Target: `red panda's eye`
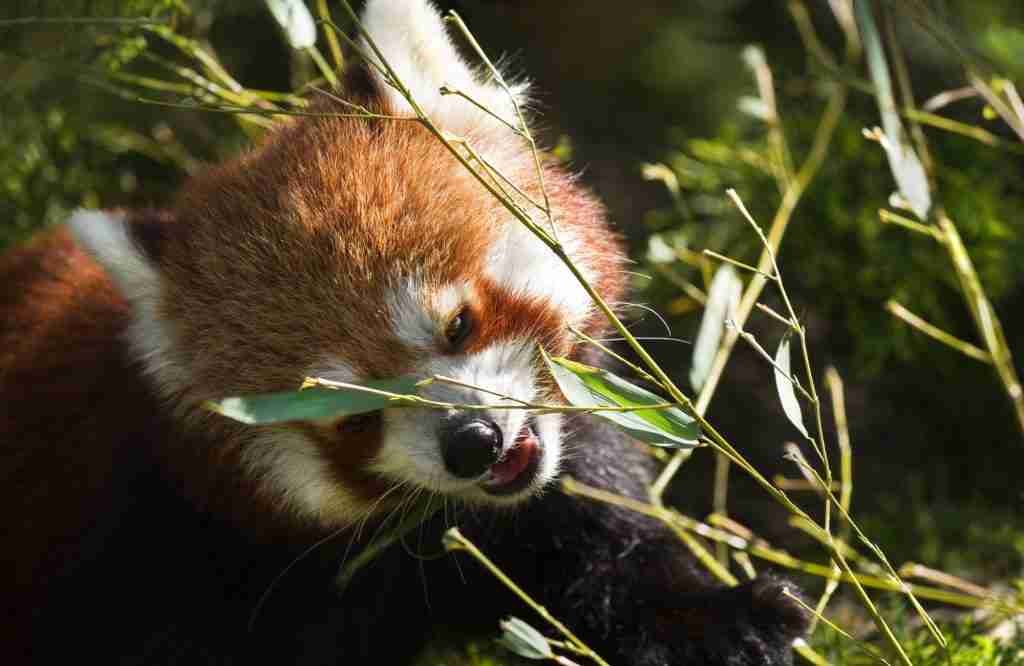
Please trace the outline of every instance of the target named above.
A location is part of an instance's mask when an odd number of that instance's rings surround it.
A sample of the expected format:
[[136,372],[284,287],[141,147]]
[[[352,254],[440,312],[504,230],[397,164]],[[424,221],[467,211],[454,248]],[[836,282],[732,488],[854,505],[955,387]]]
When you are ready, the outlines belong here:
[[445,338],[453,350],[457,350],[461,348],[473,331],[474,325],[473,319],[469,308],[463,308],[449,321],[445,331]]

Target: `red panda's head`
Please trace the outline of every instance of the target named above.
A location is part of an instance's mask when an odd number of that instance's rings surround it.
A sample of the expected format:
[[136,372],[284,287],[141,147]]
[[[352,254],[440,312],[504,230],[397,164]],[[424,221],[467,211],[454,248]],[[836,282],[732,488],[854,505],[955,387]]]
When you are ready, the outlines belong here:
[[[233,461],[234,471],[290,512],[330,526],[347,524],[370,512],[379,497],[397,483],[479,503],[510,504],[534,494],[556,474],[562,453],[559,415],[528,416],[523,410],[448,411],[402,408],[331,423],[244,428],[213,415],[199,417],[199,402],[231,395],[295,389],[307,375],[353,383],[374,378],[441,375],[523,401],[550,402],[559,398],[539,359],[538,345],[559,356],[572,351],[571,325],[595,333],[602,323],[586,293],[564,264],[489,194],[424,126],[411,120],[338,117],[350,109],[326,98],[313,107],[317,114],[284,124],[251,153],[192,178],[168,212],[141,214],[79,211],[69,223],[79,242],[97,258],[134,309],[129,343],[182,423],[213,433],[223,451],[206,453],[211,465]],[[461,96],[440,94],[441,86],[459,91],[514,124],[511,101],[494,84],[483,82],[458,56],[436,11],[424,0],[369,0],[363,24],[425,113],[446,133],[462,138],[527,196],[540,201],[541,192],[529,146],[502,121]],[[612,301],[621,289],[623,255],[597,200],[557,166],[546,163],[544,177],[560,241],[591,283]],[[387,116],[413,117],[409,104],[368,65],[350,77],[349,98]],[[424,397],[461,404],[492,404],[500,400],[489,392],[437,382],[422,389]]]

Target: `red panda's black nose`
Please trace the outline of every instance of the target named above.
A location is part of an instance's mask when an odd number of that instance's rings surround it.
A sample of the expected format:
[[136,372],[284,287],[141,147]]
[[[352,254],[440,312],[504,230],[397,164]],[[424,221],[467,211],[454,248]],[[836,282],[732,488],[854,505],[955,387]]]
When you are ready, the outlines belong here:
[[440,440],[442,456],[445,466],[452,475],[461,478],[470,478],[480,476],[497,461],[501,453],[503,439],[501,429],[491,420],[471,415],[460,415],[446,419],[440,430]]

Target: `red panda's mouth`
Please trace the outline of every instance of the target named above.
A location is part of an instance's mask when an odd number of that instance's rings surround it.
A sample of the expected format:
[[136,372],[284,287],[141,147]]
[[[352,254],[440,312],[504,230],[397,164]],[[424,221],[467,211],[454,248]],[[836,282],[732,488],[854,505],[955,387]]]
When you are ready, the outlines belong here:
[[496,463],[491,466],[486,479],[482,486],[485,491],[493,495],[509,495],[523,490],[533,482],[538,472],[542,455],[541,442],[533,426],[533,420],[529,419],[521,428],[513,444]]

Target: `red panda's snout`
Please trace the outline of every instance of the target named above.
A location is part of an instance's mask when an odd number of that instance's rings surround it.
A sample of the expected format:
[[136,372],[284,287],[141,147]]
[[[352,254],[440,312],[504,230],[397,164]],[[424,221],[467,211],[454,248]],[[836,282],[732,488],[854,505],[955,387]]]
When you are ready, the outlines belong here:
[[377,474],[474,503],[509,504],[521,501],[543,488],[556,475],[561,459],[561,417],[557,414],[536,414],[524,408],[527,404],[549,404],[555,401],[539,376],[537,341],[529,338],[495,342],[478,352],[453,355],[426,355],[417,366],[415,376],[432,377],[436,380],[420,389],[420,396],[436,402],[454,405],[453,409],[393,409],[384,411],[380,451],[369,467]]
[[444,466],[453,475],[460,478],[471,478],[480,476],[502,456],[504,439],[501,428],[492,420],[465,414],[452,414],[441,426],[439,433],[439,440]]

